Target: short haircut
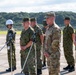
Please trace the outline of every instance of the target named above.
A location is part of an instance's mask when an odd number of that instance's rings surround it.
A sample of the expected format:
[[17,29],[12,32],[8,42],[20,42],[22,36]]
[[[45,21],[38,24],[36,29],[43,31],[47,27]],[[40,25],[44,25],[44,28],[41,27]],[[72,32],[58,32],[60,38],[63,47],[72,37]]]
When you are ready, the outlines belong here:
[[23,21],[24,22],[30,21],[30,19],[28,18],[24,18]]
[[33,21],[37,21],[36,18],[31,18],[30,21],[32,22]]
[[55,17],[55,12],[50,12],[46,13],[46,14],[45,18],[54,17]]
[[65,17],[64,21],[65,20],[70,20],[70,17]]

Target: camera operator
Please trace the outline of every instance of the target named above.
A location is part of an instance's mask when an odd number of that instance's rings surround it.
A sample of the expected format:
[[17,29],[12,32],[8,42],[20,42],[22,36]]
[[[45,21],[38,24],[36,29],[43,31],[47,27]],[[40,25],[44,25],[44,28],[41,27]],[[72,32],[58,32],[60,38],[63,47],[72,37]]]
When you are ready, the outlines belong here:
[[[12,71],[16,70],[16,62],[15,49],[15,35],[16,33],[14,29],[13,28],[13,21],[10,19],[9,18],[6,22],[6,26],[8,29],[7,35],[6,36],[7,48],[8,61],[9,67],[6,71],[9,72],[11,72],[12,69]],[[11,51],[12,51],[12,55],[11,56]],[[12,62],[10,61],[12,60]],[[12,63],[12,67],[11,66]],[[11,58],[12,56],[12,59]],[[11,49],[12,49],[12,50],[11,50]]]

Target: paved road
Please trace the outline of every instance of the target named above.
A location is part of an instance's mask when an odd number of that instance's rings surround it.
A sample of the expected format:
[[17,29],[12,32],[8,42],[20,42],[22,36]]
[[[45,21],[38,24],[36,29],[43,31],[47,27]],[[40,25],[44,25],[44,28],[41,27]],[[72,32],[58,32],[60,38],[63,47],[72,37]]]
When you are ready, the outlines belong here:
[[[7,55],[7,48],[6,47],[1,51],[0,52],[0,75],[11,75],[11,73],[7,73],[4,71],[8,68]],[[16,41],[16,52],[17,66],[17,70],[13,72],[13,75],[22,75],[24,74],[20,74],[21,70],[20,61],[20,55],[19,51],[20,53],[19,40],[20,36],[18,35],[17,34]],[[61,69],[67,65],[66,62],[65,58],[64,57],[63,48],[61,43],[61,58],[60,63],[61,61],[61,66],[60,67],[61,71],[60,75],[76,75],[76,71],[75,71],[71,73],[66,72],[68,71],[63,71],[63,69]],[[5,35],[0,35],[0,48],[4,45],[5,41]],[[42,75],[48,75],[48,71],[49,70],[45,69],[44,68],[43,73]],[[74,50],[74,57],[76,57],[75,54],[75,47]]]

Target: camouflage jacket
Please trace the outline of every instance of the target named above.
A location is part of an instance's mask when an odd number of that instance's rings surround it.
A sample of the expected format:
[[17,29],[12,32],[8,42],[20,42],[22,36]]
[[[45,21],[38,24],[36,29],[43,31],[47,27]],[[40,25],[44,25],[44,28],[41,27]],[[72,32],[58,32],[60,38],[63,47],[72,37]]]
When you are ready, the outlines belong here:
[[[12,41],[13,44],[15,43],[15,34],[17,33],[15,31],[14,28],[8,30],[7,35],[6,35],[6,42],[8,42],[7,46],[10,46],[10,43]],[[11,40],[11,41],[10,41]]]
[[44,35],[46,31],[46,28],[44,27],[42,29]]
[[37,44],[41,44],[40,34],[41,36],[43,33],[41,29],[37,24],[34,28],[34,30],[36,34],[36,42]]
[[71,25],[66,26],[63,30],[63,47],[66,46],[71,46],[73,43],[72,34],[74,33],[74,29],[73,28]]
[[76,40],[76,29],[75,31],[75,42]]
[[[20,44],[21,46],[25,46],[29,43],[28,42],[32,40],[32,37],[34,33],[33,29],[30,27],[26,30],[24,28],[21,33],[20,40]],[[28,47],[28,49],[29,49],[29,48]]]
[[60,49],[60,45],[61,35],[61,31],[58,25],[56,24],[55,24],[50,27],[48,27],[45,34],[46,34],[45,42],[45,46],[46,52],[49,52],[47,53],[51,54],[51,52],[58,51]]

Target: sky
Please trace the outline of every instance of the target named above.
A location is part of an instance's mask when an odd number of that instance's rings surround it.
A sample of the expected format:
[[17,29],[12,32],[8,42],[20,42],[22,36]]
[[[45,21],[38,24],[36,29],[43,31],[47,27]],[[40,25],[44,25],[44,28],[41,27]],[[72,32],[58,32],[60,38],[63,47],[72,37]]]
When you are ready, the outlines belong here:
[[42,12],[55,11],[69,11],[76,12],[76,0],[0,0],[0,12]]

